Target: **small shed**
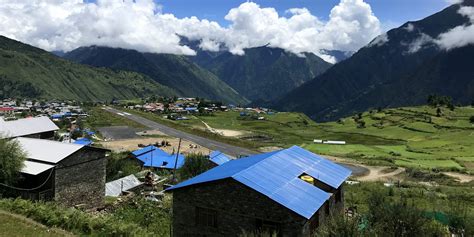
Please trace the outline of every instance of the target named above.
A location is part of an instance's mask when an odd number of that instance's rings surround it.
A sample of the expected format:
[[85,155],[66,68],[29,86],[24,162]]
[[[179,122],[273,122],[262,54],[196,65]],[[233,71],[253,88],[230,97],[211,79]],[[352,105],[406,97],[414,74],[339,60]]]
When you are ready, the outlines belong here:
[[106,183],[106,188],[105,195],[108,196],[116,197],[120,196],[123,192],[128,191],[130,191],[139,187],[143,184],[143,183],[138,180],[134,174],[127,176],[110,182]]
[[21,172],[22,176],[17,186],[22,189],[12,189],[2,190],[12,195],[35,200],[54,200],[66,206],[75,206],[79,205],[88,208],[99,207],[103,205],[103,200],[105,189],[106,163],[106,159],[105,155],[108,150],[82,145],[58,142],[49,140],[28,138],[19,137],[15,139],[27,154],[27,159]]
[[320,225],[329,214],[343,214],[343,184],[352,171],[299,147],[295,146],[290,148],[229,161],[195,177],[171,187],[165,190],[173,192],[173,236],[189,236],[197,233],[208,236],[239,236],[244,230],[248,233],[256,231],[275,232],[280,236],[312,236]]

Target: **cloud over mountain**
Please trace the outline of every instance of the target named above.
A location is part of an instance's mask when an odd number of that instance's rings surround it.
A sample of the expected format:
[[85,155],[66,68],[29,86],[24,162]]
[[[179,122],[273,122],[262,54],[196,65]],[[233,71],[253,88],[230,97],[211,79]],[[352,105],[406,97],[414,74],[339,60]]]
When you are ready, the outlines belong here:
[[304,8],[289,9],[282,16],[273,8],[264,8],[253,2],[246,2],[235,8],[231,9],[225,17],[230,23],[228,27],[221,26],[216,22],[194,17],[178,18],[171,14],[162,12],[161,6],[150,0],[99,0],[95,3],[88,3],[81,0],[2,0],[0,7],[0,34],[49,50],[59,50],[68,51],[81,46],[95,45],[133,49],[144,52],[166,53],[192,55],[195,51],[184,45],[180,45],[180,35],[196,40],[201,40],[200,48],[215,51],[223,46],[235,54],[242,54],[246,48],[267,45],[284,49],[293,53],[312,52],[331,60],[329,56],[321,53],[321,49],[355,51],[381,33],[380,23],[373,13],[370,6],[362,0],[343,0],[332,9],[328,21],[322,21]]

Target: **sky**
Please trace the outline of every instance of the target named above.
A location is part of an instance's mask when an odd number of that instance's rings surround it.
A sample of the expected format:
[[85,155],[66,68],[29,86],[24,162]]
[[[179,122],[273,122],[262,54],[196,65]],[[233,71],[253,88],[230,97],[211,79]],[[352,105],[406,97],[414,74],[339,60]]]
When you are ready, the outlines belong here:
[[[449,1],[443,0],[367,0],[366,2],[371,6],[374,13],[379,19],[386,30],[396,27],[408,21],[418,20],[430,15],[443,9],[451,4]],[[229,9],[238,6],[245,1],[239,0],[156,0],[155,2],[163,6],[163,11],[172,13],[178,17],[194,16],[215,21],[222,25],[227,25],[230,23],[224,19]],[[294,8],[306,8],[314,15],[318,16],[320,19],[327,20],[331,9],[340,2],[338,0],[256,0],[252,1],[263,7],[273,7],[282,15],[287,9]]]
[[[256,0],[252,1],[232,0],[0,0],[0,34],[49,51],[70,51],[79,47],[94,45],[132,49],[144,52],[193,55],[197,52],[181,42],[181,36],[200,42],[199,47],[204,50],[212,51],[225,50],[237,55],[244,55],[246,48],[265,46],[280,48],[301,56],[308,52],[314,53],[329,62],[335,62],[334,58],[326,54],[327,50],[356,51],[376,39],[378,45],[388,40],[383,33],[392,28],[397,27],[408,21],[420,20],[460,0]],[[458,27],[434,40],[420,33],[420,39],[413,44],[414,50],[429,42],[435,42],[447,49],[454,45],[458,47],[474,41],[474,26],[471,24]],[[466,16],[470,19],[474,19],[474,8],[467,7],[458,13]]]

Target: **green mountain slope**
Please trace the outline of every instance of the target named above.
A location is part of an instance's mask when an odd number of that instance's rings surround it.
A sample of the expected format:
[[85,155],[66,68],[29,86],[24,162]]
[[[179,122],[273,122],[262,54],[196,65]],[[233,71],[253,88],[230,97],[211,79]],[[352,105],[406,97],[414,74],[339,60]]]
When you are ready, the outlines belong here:
[[84,101],[102,101],[116,99],[128,99],[154,95],[170,96],[177,94],[173,90],[165,86],[159,84],[147,77],[136,73],[126,72],[115,72],[111,70],[93,68],[68,61],[60,58],[40,49],[0,36],[0,98],[13,97],[45,98],[52,99],[70,99]]
[[302,56],[298,56],[278,48],[264,47],[251,48],[245,50],[245,56],[234,55],[228,52],[213,53],[197,50],[198,54],[194,57],[190,57],[193,61],[217,75],[220,79],[224,81],[243,95],[253,101],[271,101],[285,94],[322,73],[333,65],[313,54],[307,53]]
[[[456,50],[446,51],[440,50],[433,42],[425,44],[416,51],[409,52],[413,45],[424,35],[435,39],[440,34],[460,25],[468,24],[469,19],[458,13],[459,5],[453,5],[440,12],[419,21],[407,23],[396,29],[391,30],[385,35],[379,36],[372,43],[361,49],[350,58],[339,63],[314,80],[310,81],[281,98],[272,106],[279,109],[304,112],[312,118],[320,121],[332,120],[372,108],[417,105],[425,103],[429,94],[451,95],[455,102],[464,104],[469,103],[474,99],[473,86],[473,78],[474,69],[465,62],[472,62],[474,56],[472,46],[464,47]],[[465,0],[464,5],[474,6],[474,0]]]
[[146,75],[152,78],[159,83],[170,87],[176,90],[181,96],[200,97],[246,105],[249,101],[239,94],[224,82],[220,80],[212,73],[200,67],[183,56],[164,54],[141,53],[133,50],[92,46],[79,48],[68,53],[64,57],[73,61],[97,67],[101,67],[138,72]]

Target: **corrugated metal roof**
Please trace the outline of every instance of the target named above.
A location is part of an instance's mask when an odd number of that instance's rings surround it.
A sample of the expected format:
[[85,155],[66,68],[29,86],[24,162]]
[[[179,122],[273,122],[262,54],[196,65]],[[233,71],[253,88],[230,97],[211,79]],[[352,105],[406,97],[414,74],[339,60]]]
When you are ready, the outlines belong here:
[[231,158],[223,153],[219,151],[214,151],[208,156],[210,157],[209,160],[214,163],[218,165],[221,165],[231,160]]
[[36,162],[30,161],[24,161],[24,165],[21,171],[23,173],[29,174],[32,175],[37,175],[41,173],[54,167],[54,165],[50,165]]
[[214,168],[200,175],[169,188],[166,190],[171,190],[196,184],[228,178],[232,178],[270,198],[282,205],[308,219],[320,208],[330,195],[317,187],[303,181],[298,177],[303,174],[307,174],[320,181],[334,188],[338,188],[350,175],[351,171],[319,156],[296,146],[287,149],[230,161]]
[[159,155],[167,155],[169,154],[159,148],[155,146],[150,145],[140,149],[134,151],[131,153],[135,156],[139,156],[152,151],[156,151]]
[[121,195],[122,191],[127,191],[136,187],[142,184],[133,174],[107,183],[106,184],[106,196],[110,196],[117,197]]
[[92,141],[90,139],[86,138],[81,138],[79,139],[78,139],[73,143],[76,144],[87,146],[92,144]]
[[[151,167],[169,169],[174,169],[176,160],[176,154],[171,155],[160,149],[153,146],[149,146],[132,152],[136,158],[143,162],[145,167]],[[185,157],[179,153],[176,168],[178,169],[182,167],[185,161]]]
[[28,118],[20,119],[12,121],[6,121],[0,120],[0,134],[4,137],[11,138],[25,136],[33,134],[42,133],[44,132],[55,131],[59,129],[48,117],[37,117],[33,118]]
[[32,160],[36,160],[45,162],[55,164],[79,150],[84,146],[82,145],[67,143],[58,142],[49,140],[26,138],[20,137],[15,139],[21,145],[23,149],[27,154],[28,159]]

